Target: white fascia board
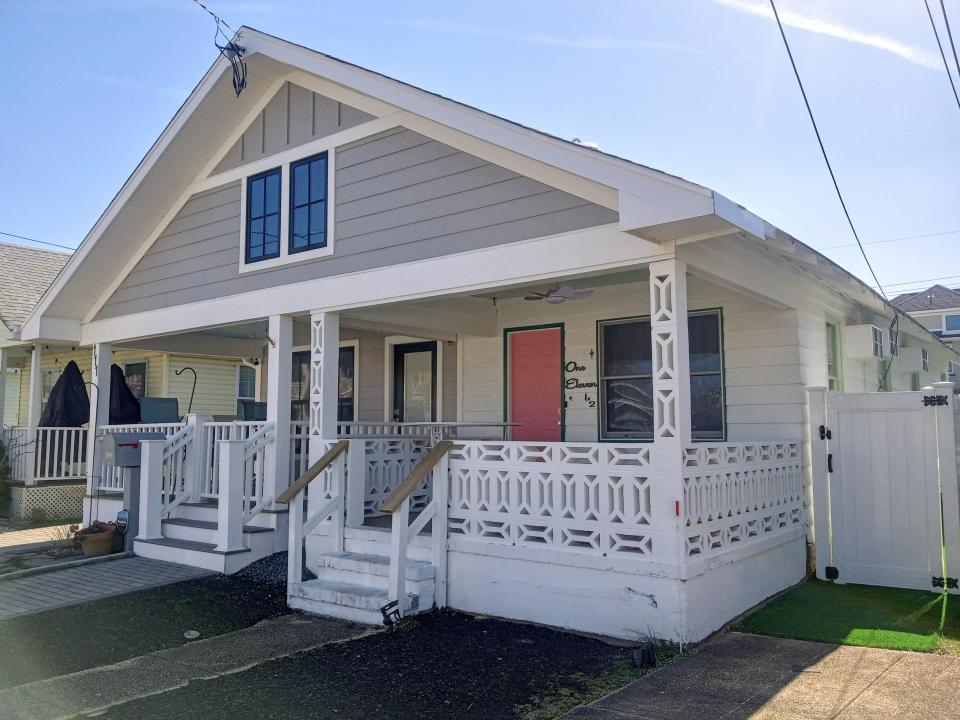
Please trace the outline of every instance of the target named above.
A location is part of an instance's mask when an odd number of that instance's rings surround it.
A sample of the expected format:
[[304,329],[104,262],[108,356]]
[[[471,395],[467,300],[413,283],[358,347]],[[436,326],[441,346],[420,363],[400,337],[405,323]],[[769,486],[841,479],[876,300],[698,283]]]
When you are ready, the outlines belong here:
[[644,228],[692,219],[712,214],[714,210],[714,204],[711,197],[689,193],[678,193],[673,187],[652,184],[642,195],[621,189],[619,193],[619,221],[621,231],[635,233],[641,236]]
[[58,318],[46,318],[38,317],[31,327],[36,331],[28,334],[26,325],[22,328],[20,338],[26,342],[57,342],[71,344],[78,344],[81,333],[81,321]]
[[81,265],[99,238],[153,167],[170,143],[206,96],[229,64],[225,58],[220,57],[210,68],[124,184],[77,249],[73,253],[65,266],[41,298],[24,323],[23,332],[27,337],[41,337],[40,320],[52,301],[69,281],[77,267]]
[[93,321],[83,326],[80,340],[82,344],[128,340],[241,322],[274,314],[299,314],[312,311],[334,311],[443,296],[484,292],[500,286],[530,283],[621,268],[639,267],[670,256],[662,247],[619,231],[615,222],[607,225],[413,262],[286,285],[170,308]]
[[379,74],[248,28],[241,28],[239,35],[242,44],[248,49],[268,55],[276,60],[315,74],[392,105],[605,185],[643,194],[652,180],[673,187],[678,191],[711,197],[711,190],[685,180],[582,146],[559,139]]

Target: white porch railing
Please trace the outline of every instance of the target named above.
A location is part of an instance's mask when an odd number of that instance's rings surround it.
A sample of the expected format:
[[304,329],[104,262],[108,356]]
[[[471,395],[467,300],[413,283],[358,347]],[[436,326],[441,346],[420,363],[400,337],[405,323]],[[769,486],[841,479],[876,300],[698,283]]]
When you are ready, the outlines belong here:
[[271,422],[266,422],[246,438],[243,459],[243,521],[247,522],[273,501],[273,495],[267,496],[265,481],[266,477],[265,469],[266,449],[275,439],[275,424]]
[[8,449],[12,479],[19,481],[40,481],[81,479],[85,477],[86,450],[86,428],[40,427],[32,429],[27,427],[4,427],[0,438]]
[[683,474],[684,491],[683,510],[685,557],[691,559],[713,555],[759,540],[771,533],[802,525],[803,485],[800,442],[744,442],[738,443],[702,443],[686,447]]
[[[98,443],[102,438],[104,434],[117,432],[134,433],[161,432],[169,439],[184,429],[185,423],[155,423],[148,424],[108,425],[101,427],[98,432]],[[100,470],[96,484],[97,490],[101,492],[113,492],[122,493],[124,489],[124,484],[122,468],[114,466],[101,460],[100,465]]]
[[430,437],[430,426],[414,425],[399,423],[364,422],[340,422],[337,426],[338,437],[345,438],[365,437],[384,438],[389,438],[418,436]]
[[189,499],[192,494],[190,465],[189,461],[191,449],[196,437],[192,427],[188,426],[183,428],[174,435],[168,438],[163,448],[161,465],[162,483],[161,517],[167,517],[174,507]]
[[220,440],[248,440],[259,431],[264,424],[264,421],[229,421],[225,422],[205,422],[202,427],[202,440],[203,466],[199,496],[212,499],[218,497],[219,492]]

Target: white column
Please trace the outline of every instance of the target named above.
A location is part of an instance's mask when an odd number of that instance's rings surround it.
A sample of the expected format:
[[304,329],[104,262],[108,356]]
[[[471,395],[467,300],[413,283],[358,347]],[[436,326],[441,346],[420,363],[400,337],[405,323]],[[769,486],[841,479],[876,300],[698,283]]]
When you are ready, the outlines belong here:
[[112,345],[105,343],[92,346],[92,368],[88,387],[90,402],[90,413],[87,434],[87,495],[94,495],[100,472],[100,453],[96,438],[99,427],[109,424],[110,372],[112,361]]
[[339,393],[338,382],[339,332],[339,317],[337,313],[317,312],[311,314],[310,405],[309,433],[310,437],[310,464],[315,463],[325,452],[322,441],[336,439],[337,423],[337,405]]
[[220,552],[231,552],[243,549],[244,456],[246,441],[242,440],[220,440],[219,469],[220,483],[218,501],[218,526],[216,550]]
[[163,498],[163,475],[162,466],[165,441],[161,440],[150,440],[140,442],[141,452],[139,514],[139,525],[136,539],[143,540],[157,539],[162,537],[161,513]]
[[42,346],[38,344],[33,346],[33,351],[31,355],[31,365],[30,382],[28,392],[28,407],[27,422],[28,430],[26,450],[24,454],[24,465],[25,483],[30,484],[35,484],[35,466],[37,454],[37,434],[36,429],[39,423],[42,407],[42,371],[41,367],[42,351]]
[[9,350],[4,347],[0,347],[0,427],[4,424],[6,401],[7,373],[8,369],[8,358]]
[[691,414],[686,266],[683,261],[673,259],[651,263],[649,270],[654,418],[654,443],[671,448],[670,453],[678,458],[683,446],[691,441]]
[[269,340],[267,363],[267,420],[274,423],[274,441],[266,447],[265,458],[266,476],[265,480],[264,497],[275,497],[288,487],[292,479],[290,475],[291,453],[290,433],[291,413],[291,387],[293,340],[293,317],[276,315],[269,318],[268,333]]

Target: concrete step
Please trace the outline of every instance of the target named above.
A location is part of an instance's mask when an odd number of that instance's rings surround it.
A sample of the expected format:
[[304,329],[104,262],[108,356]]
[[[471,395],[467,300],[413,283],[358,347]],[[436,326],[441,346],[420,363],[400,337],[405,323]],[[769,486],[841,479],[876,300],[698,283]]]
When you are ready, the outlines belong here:
[[[301,583],[291,590],[289,606],[315,613],[369,624],[382,625],[383,619],[380,609],[388,603],[386,590],[322,578],[318,578]],[[419,596],[408,593],[409,615],[421,611]]]
[[[217,537],[218,523],[210,520],[199,520],[187,518],[173,517],[161,521],[163,537],[210,543],[217,543]],[[243,530],[244,534],[267,533],[274,532],[272,528],[249,525],[244,525]],[[246,537],[244,544],[248,544]]]
[[[319,556],[315,572],[320,578],[340,582],[384,590],[388,589],[390,570],[390,560],[387,556],[349,552],[329,552]],[[430,561],[409,559],[406,568],[405,591],[425,599],[435,597],[435,588],[434,579],[436,574],[434,565]]]
[[[390,529],[363,527],[347,527],[345,531],[345,549],[350,552],[368,555],[388,555],[390,550]],[[432,556],[431,537],[427,535],[419,535],[408,544],[408,557],[412,560],[430,560]]]

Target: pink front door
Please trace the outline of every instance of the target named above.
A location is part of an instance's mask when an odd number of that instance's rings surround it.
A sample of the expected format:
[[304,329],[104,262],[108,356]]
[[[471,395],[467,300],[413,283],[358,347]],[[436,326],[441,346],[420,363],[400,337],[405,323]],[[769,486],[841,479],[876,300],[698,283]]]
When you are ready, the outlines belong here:
[[509,421],[523,424],[511,429],[511,439],[522,441],[560,441],[562,437],[562,353],[560,328],[512,331],[508,333],[508,373]]

